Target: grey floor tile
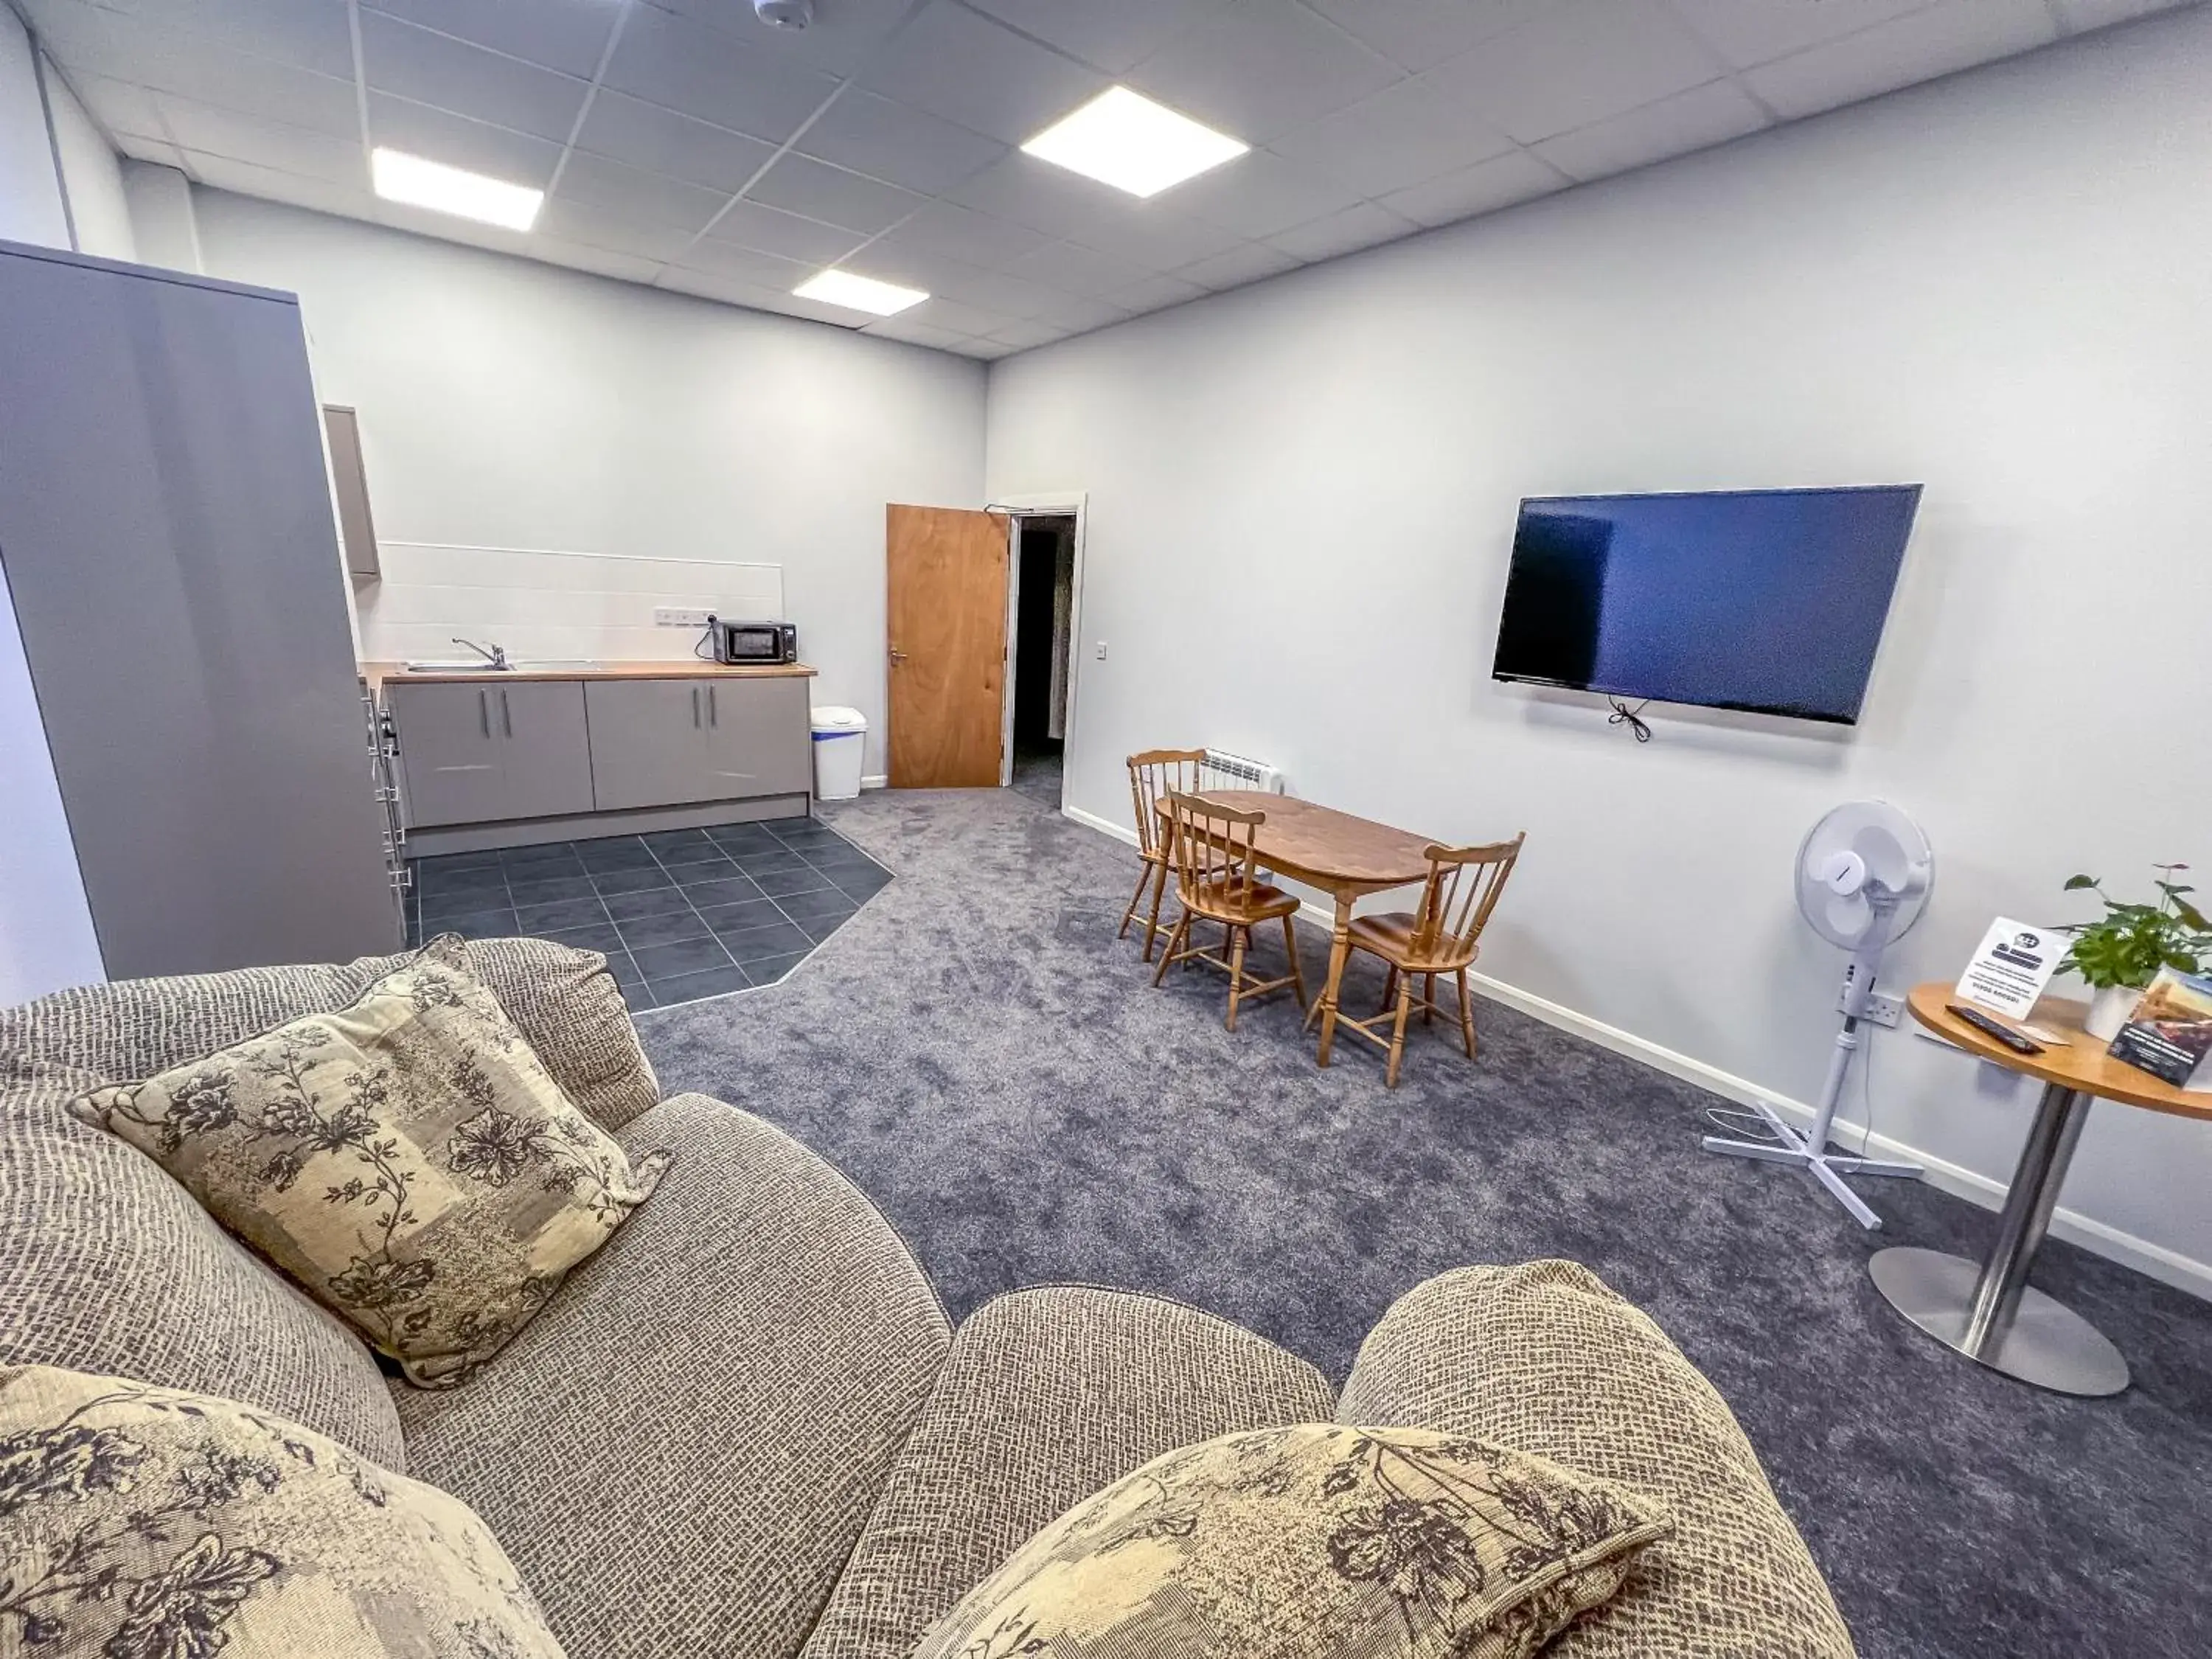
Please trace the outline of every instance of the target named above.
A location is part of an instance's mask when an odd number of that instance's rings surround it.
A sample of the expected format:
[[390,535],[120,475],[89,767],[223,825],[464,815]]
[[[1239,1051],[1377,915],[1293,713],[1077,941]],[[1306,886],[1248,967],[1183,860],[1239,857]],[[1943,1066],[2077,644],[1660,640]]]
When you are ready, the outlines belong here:
[[814,943],[798,925],[784,921],[750,929],[737,930],[718,936],[732,957],[742,963],[789,954],[805,954]]
[[669,1006],[749,988],[753,983],[745,970],[734,965],[653,981],[650,988],[659,1006]]
[[687,886],[684,890],[691,903],[702,909],[757,900],[763,896],[762,888],[753,881],[733,872],[729,878]]
[[609,916],[597,896],[568,898],[544,904],[526,902],[520,895],[514,908],[518,920],[530,932],[537,933],[601,925],[607,923]]
[[557,865],[580,862],[572,842],[557,842],[502,849],[497,856],[509,871],[545,865]]
[[856,912],[847,910],[826,915],[802,918],[797,923],[816,945],[821,945]]
[[629,867],[602,872],[595,871],[592,878],[598,890],[604,895],[645,890],[675,885],[669,873],[654,863],[643,867]]
[[484,851],[429,856],[417,861],[421,869],[450,872],[483,868],[496,868],[501,865],[501,853],[496,849]]
[[670,850],[699,846],[708,842],[709,838],[703,829],[692,828],[647,833],[637,838],[657,855],[664,855]]
[[687,886],[739,877],[742,872],[728,857],[717,851],[711,860],[668,866],[671,875],[679,884]]
[[696,911],[688,907],[680,911],[623,920],[618,925],[623,939],[634,954],[641,949],[708,937],[712,930]]
[[515,870],[509,873],[508,888],[518,905],[542,904],[573,898],[592,896],[596,891],[590,878],[582,872],[580,866],[573,870],[555,873],[550,869],[541,874],[539,866]]
[[641,982],[618,987],[628,1007],[634,1012],[651,1009],[659,1005],[646,983]]
[[863,902],[890,884],[893,878],[887,874],[878,872],[872,873],[860,873],[843,875],[833,878],[838,889],[857,901]]
[[740,868],[749,872],[797,869],[805,867],[805,861],[799,854],[787,848],[779,847],[772,849],[761,850],[733,849],[732,854]]
[[625,949],[605,951],[610,973],[618,987],[626,988],[643,984],[645,980]]
[[467,916],[450,918],[424,924],[426,934],[431,938],[447,933],[456,933],[469,939],[514,937],[523,933],[513,909],[500,909],[477,913]]
[[858,907],[850,896],[833,887],[780,896],[777,902],[792,919],[803,922],[813,917],[850,915]]
[[602,921],[594,924],[542,933],[524,924],[526,931],[574,948],[609,953],[623,952],[625,949],[623,937],[611,922]]
[[796,869],[764,871],[755,874],[752,878],[763,891],[773,896],[826,889],[832,885],[830,878],[819,872],[803,865]]
[[730,861],[727,851],[714,842],[702,840],[697,843],[657,850],[657,856],[660,863],[672,872],[680,872],[689,868],[703,865],[718,865],[727,866]]
[[601,900],[609,915],[619,923],[638,917],[671,914],[690,908],[690,902],[681,888],[672,885],[630,892],[608,893]]
[[489,894],[505,895],[507,881],[503,869],[498,866],[454,871],[418,866],[417,887],[426,899]]
[[653,854],[635,836],[613,840],[582,842],[575,844],[577,854],[586,868],[595,873],[599,872],[651,866],[655,863]]
[[773,848],[778,844],[773,836],[759,823],[749,823],[711,827],[707,832],[710,839],[725,847],[753,848]]
[[502,887],[459,894],[428,895],[420,901],[419,914],[425,925],[456,917],[492,909],[511,909],[514,907],[507,890]]
[[646,948],[633,948],[630,955],[648,981],[729,965],[732,958],[713,937]]
[[805,959],[805,952],[801,952],[748,963],[744,966],[748,977],[755,986],[764,986],[775,983]]
[[739,931],[777,923],[787,919],[774,901],[763,896],[748,901],[716,907],[701,908],[700,914],[716,933]]

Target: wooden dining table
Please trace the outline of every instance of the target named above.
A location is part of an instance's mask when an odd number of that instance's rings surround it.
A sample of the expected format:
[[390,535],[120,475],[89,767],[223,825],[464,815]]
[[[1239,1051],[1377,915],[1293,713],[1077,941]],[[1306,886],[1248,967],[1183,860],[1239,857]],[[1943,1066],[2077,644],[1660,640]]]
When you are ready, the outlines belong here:
[[[1316,1060],[1324,1067],[1331,1061],[1341,979],[1350,951],[1349,931],[1356,901],[1365,895],[1425,882],[1430,869],[1427,850],[1434,840],[1304,800],[1261,791],[1210,789],[1204,798],[1243,811],[1261,811],[1266,820],[1254,833],[1255,861],[1274,872],[1330,893],[1335,907],[1326,984],[1315,1011],[1321,1023]],[[1164,798],[1155,808],[1164,821],[1170,817],[1170,803]]]

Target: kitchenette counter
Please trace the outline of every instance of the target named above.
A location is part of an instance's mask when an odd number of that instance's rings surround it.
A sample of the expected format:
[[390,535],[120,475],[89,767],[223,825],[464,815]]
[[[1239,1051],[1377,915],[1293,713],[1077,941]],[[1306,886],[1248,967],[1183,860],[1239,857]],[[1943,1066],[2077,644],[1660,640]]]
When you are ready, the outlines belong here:
[[549,681],[598,681],[681,678],[745,679],[813,678],[818,672],[807,664],[725,665],[703,660],[534,662],[526,659],[521,665],[504,670],[459,667],[410,671],[396,662],[363,662],[360,672],[374,690],[390,684],[467,683],[493,684]]

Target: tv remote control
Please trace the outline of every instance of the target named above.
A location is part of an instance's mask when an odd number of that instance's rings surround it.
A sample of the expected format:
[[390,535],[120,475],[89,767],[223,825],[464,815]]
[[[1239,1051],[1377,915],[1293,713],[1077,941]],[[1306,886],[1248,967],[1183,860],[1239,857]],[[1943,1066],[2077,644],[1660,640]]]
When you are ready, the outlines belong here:
[[1946,1005],[1946,1012],[1987,1035],[2010,1049],[2024,1056],[2045,1053],[2045,1047],[1975,1008],[1957,1003]]

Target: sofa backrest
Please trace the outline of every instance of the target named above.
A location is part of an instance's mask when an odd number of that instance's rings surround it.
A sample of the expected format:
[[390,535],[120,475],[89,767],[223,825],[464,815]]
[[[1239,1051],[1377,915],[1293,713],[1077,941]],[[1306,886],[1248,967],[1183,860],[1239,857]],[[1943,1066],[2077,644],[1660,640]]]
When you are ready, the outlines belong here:
[[[70,1116],[65,1103],[90,1088],[147,1077],[305,1014],[347,1007],[372,981],[407,958],[394,955],[342,964],[259,969],[73,988],[0,1013],[0,1364],[52,1364],[238,1400],[298,1419],[398,1471],[404,1456],[398,1417],[374,1358],[354,1334],[222,1231],[173,1178],[134,1148]],[[657,1102],[657,1085],[600,956],[541,940],[471,943],[465,955],[576,1104],[611,1132]]]

